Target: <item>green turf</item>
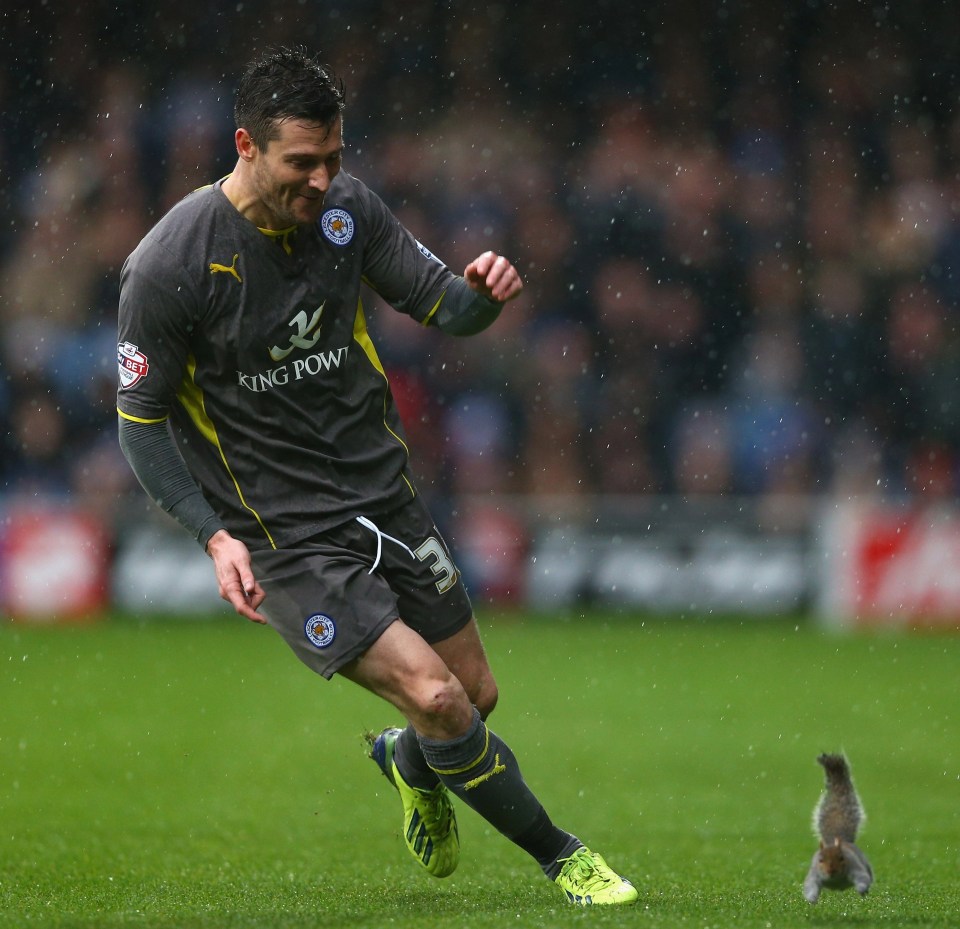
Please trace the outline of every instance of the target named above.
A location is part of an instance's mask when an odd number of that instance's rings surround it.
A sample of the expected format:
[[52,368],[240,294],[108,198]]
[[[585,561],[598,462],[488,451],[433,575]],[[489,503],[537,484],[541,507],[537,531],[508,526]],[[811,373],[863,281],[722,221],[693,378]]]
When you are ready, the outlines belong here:
[[[378,700],[342,682],[325,683],[300,665],[272,632],[228,617],[200,622],[107,623],[84,628],[0,627],[0,775],[0,927],[157,927],[291,929],[295,927],[622,927],[956,926],[960,908],[960,751],[957,638],[891,634],[838,638],[801,623],[640,621],[598,616],[555,618],[490,617],[481,625],[502,690],[494,727],[515,748],[527,776],[557,821],[600,850],[641,889],[637,908],[583,911],[568,907],[530,860],[468,811],[460,812],[463,858],[455,876],[441,882],[421,873],[402,845],[398,799],[363,755],[361,731],[398,721]],[[878,877],[870,896],[826,892],[814,908],[800,896],[801,883],[814,848],[809,820],[821,786],[818,752],[845,749],[870,818],[860,840]]]

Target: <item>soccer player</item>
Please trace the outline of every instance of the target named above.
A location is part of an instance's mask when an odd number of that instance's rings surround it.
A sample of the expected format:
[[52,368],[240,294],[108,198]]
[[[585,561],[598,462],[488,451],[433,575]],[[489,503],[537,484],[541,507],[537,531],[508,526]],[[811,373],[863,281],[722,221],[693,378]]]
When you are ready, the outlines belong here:
[[335,672],[386,699],[408,722],[372,738],[370,755],[402,798],[406,846],[429,873],[441,878],[455,871],[461,851],[452,794],[535,858],[544,872],[576,905],[632,903],[638,891],[574,836],[556,826],[523,779],[513,752],[484,722],[497,700],[497,690],[457,566],[415,488],[402,427],[364,318],[360,284],[366,283],[398,311],[452,336],[468,336],[488,327],[523,286],[516,270],[506,258],[485,251],[457,276],[412,236],[362,182],[343,171],[343,84],[303,48],[278,48],[250,63],[240,80],[235,103],[237,165],[228,177],[188,195],[162,218],[127,259],[122,272],[119,314],[119,432],[122,449],[147,493],[191,533],[212,559],[221,596],[249,621],[271,624],[310,668],[328,680]]

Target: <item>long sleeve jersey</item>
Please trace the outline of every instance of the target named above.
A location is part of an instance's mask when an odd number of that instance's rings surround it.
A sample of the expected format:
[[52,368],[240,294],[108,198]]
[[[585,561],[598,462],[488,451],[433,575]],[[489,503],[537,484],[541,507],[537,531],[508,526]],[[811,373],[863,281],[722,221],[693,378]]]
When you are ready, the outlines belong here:
[[[478,296],[404,228],[370,189],[343,171],[332,183],[320,221],[278,234],[259,229],[236,210],[217,183],[190,194],[163,217],[128,258],[121,275],[118,358],[118,409],[122,425],[166,426],[188,472],[225,528],[252,548],[283,547],[364,513],[388,511],[415,495],[405,438],[384,371],[368,333],[360,293],[364,282],[401,313],[454,334],[472,334],[495,320],[501,305]],[[124,448],[152,497],[169,509],[169,488],[184,485],[183,474],[145,481],[149,465],[133,441]]]

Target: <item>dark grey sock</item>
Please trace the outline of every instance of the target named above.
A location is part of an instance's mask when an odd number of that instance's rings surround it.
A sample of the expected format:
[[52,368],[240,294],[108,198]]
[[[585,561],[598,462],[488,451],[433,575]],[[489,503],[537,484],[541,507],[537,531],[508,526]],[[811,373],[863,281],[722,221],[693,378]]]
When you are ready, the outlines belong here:
[[584,844],[576,837],[557,828],[552,822],[545,810],[524,835],[514,837],[513,841],[536,859],[547,877],[554,881],[562,868],[561,862]]
[[408,724],[397,739],[394,751],[394,759],[404,780],[409,786],[430,791],[438,785],[439,779],[435,771],[429,766],[424,758],[416,733],[412,726]]
[[559,871],[557,859],[565,856],[581,845],[578,839],[554,825],[542,805],[525,783],[515,757],[509,747],[494,733],[489,730],[475,709],[473,722],[467,733],[458,739],[443,741],[424,738],[419,739],[424,758],[448,789],[507,837],[534,857],[549,877],[554,878]]

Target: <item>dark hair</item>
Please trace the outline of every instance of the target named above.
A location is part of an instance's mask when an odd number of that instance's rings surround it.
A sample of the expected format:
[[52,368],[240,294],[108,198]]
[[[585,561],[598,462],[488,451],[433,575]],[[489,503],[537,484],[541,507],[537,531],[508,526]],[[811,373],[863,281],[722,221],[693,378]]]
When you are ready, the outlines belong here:
[[234,117],[237,128],[245,128],[257,146],[262,148],[279,135],[279,123],[293,118],[329,129],[343,112],[345,101],[343,84],[328,67],[322,64],[302,46],[284,47],[270,48],[247,66],[238,84],[234,108]]

